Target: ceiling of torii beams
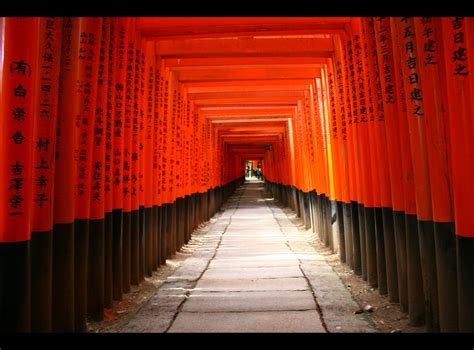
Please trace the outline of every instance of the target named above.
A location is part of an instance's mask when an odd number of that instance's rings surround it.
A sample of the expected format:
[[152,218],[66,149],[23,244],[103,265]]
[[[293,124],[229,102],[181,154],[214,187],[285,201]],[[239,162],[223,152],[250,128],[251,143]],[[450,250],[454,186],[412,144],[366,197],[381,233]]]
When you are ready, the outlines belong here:
[[136,20],[137,28],[145,38],[154,40],[157,54],[187,93],[188,97],[198,109],[199,114],[216,129],[219,140],[230,150],[237,153],[244,159],[262,159],[266,147],[284,139],[288,129],[287,125],[296,114],[298,105],[315,90],[316,79],[321,78],[332,57],[334,45],[334,35],[341,35],[351,22],[349,17],[156,17],[141,17]]

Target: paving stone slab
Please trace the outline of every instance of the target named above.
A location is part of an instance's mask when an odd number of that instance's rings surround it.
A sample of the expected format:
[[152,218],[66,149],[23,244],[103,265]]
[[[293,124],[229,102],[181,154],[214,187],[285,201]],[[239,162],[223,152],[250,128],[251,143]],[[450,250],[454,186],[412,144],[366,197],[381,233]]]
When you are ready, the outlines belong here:
[[236,258],[232,259],[216,259],[212,261],[209,265],[208,269],[221,268],[242,268],[249,267],[258,268],[289,267],[298,267],[300,262],[296,259],[287,260],[265,260],[259,259],[247,260],[243,260]]
[[276,290],[308,290],[309,287],[305,279],[301,277],[295,278],[285,278],[263,279],[235,279],[231,280],[213,279],[203,279],[199,280],[194,290],[203,291],[262,291],[269,290],[267,291]]
[[199,292],[195,291],[190,294],[181,311],[188,312],[200,312],[202,313],[213,312],[274,311],[307,310],[316,310],[316,305],[313,296],[310,291],[272,291],[250,292]]
[[229,267],[223,268],[210,268],[205,271],[201,279],[222,279],[226,280],[235,279],[254,279],[277,278],[303,277],[302,273],[298,266],[290,267],[273,266],[271,267],[245,267],[233,268]]
[[146,314],[141,314],[140,317],[136,317],[130,321],[130,322],[120,329],[120,332],[137,333],[162,333],[166,331],[171,323],[174,316],[176,312],[164,312],[160,310],[154,313]]
[[325,332],[320,320],[318,312],[314,310],[308,310],[306,311],[284,311],[262,312],[239,312],[217,313],[197,313],[183,312],[179,314],[169,331],[170,332],[185,332],[189,333],[196,332],[227,332],[231,333],[250,332],[276,332],[280,333],[299,332]]

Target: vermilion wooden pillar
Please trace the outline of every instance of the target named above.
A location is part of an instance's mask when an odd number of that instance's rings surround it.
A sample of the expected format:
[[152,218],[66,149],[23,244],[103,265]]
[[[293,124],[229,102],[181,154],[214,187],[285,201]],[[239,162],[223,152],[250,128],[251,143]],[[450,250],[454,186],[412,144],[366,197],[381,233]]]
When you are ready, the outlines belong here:
[[399,146],[402,151],[402,176],[404,188],[405,223],[407,256],[408,303],[408,309],[411,325],[421,325],[425,322],[424,307],[424,297],[420,256],[419,241],[417,219],[417,206],[415,188],[413,162],[413,157],[411,153],[411,142],[408,125],[408,105],[405,87],[403,78],[402,65],[406,63],[402,61],[400,43],[397,39],[397,31],[393,26],[393,22],[388,17],[382,20],[383,29],[389,28],[390,32],[384,31],[391,39],[388,43],[393,53],[393,64],[394,86],[398,107],[398,134],[400,142]]
[[105,173],[106,130],[107,124],[107,91],[108,71],[111,18],[104,18],[102,22],[100,39],[98,75],[97,78],[97,90],[94,126],[92,132],[92,158],[91,171],[90,175],[91,179],[89,244],[88,259],[88,276],[87,313],[93,320],[103,320],[105,301],[105,251]]
[[32,288],[31,311],[31,331],[36,332],[46,332],[52,330],[52,280],[53,258],[52,243],[54,180],[58,98],[58,90],[62,33],[62,19],[56,18],[40,18],[39,65],[36,92],[36,108],[34,118],[35,127],[34,138],[34,164],[41,162],[41,158],[49,160],[49,167],[34,168],[32,173],[33,183],[31,234],[31,284]]
[[114,158],[113,160],[114,129],[114,116],[115,112],[114,93],[116,79],[115,62],[116,52],[115,47],[116,43],[115,39],[117,28],[115,19],[110,19],[109,49],[106,53],[108,60],[106,68],[107,70],[107,83],[106,88],[107,92],[106,107],[106,114],[104,130],[105,138],[104,178],[104,208],[105,212],[104,217],[104,308],[111,308],[113,304],[113,261],[112,257],[113,247],[113,186]]
[[449,137],[448,146],[451,181],[452,187],[456,241],[457,280],[458,294],[459,332],[474,332],[474,304],[472,296],[474,288],[473,278],[474,274],[474,224],[472,214],[472,199],[474,195],[474,188],[472,180],[474,172],[473,162],[468,160],[472,159],[473,126],[472,117],[473,106],[472,101],[474,83],[472,73],[472,62],[474,30],[473,19],[468,17],[451,17],[442,19],[444,62],[446,69],[446,80],[448,108],[447,128]]
[[[397,277],[399,288],[399,297],[400,307],[402,311],[408,311],[408,301],[406,243],[404,192],[400,190],[403,186],[402,167],[401,152],[397,151],[400,149],[400,141],[398,127],[398,114],[400,110],[396,96],[396,90],[393,51],[390,39],[390,27],[387,19],[379,18],[374,18],[374,34],[376,43],[377,57],[377,64],[379,68],[381,91],[382,104],[377,108],[383,110],[384,118],[384,125],[387,146],[387,155],[392,203],[395,241],[397,258]],[[380,133],[384,132],[383,128]]]
[[126,70],[126,48],[129,34],[130,18],[114,18],[115,32],[115,59],[114,61],[116,74],[113,95],[114,112],[113,119],[113,176],[112,180],[113,196],[113,234],[112,238],[113,296],[114,300],[122,301],[123,289],[123,204],[123,179],[124,149],[124,124],[125,102]]
[[30,224],[32,216],[33,190],[33,171],[35,166],[42,166],[33,163],[35,112],[37,107],[35,97],[36,81],[38,74],[38,58],[40,23],[38,18],[8,18],[1,19],[2,29],[1,47],[3,60],[0,69],[0,77],[2,81],[0,97],[0,165],[2,169],[0,179],[2,186],[0,190],[0,267],[0,330],[4,332],[27,332],[31,330],[31,293],[30,268]]
[[77,113],[74,117],[74,130],[75,134],[74,155],[77,162],[74,171],[76,181],[74,191],[75,209],[74,216],[74,248],[75,270],[74,274],[75,282],[74,296],[75,300],[75,332],[82,332],[87,331],[86,319],[87,307],[88,252],[91,187],[92,149],[93,137],[91,136],[94,129],[97,92],[99,58],[102,18],[80,18],[79,25],[80,38],[79,43],[79,53],[71,58],[78,61],[75,91],[75,102],[78,106]]
[[79,106],[76,102],[76,88],[79,65],[78,57],[79,53],[80,31],[79,18],[64,18],[63,23],[63,35],[61,55],[61,70],[59,87],[56,160],[54,181],[53,252],[53,291],[52,330],[59,332],[73,332],[75,328],[75,317],[74,294],[75,278],[74,261],[74,211],[75,207],[74,192],[74,187],[76,175],[77,159],[74,154],[74,149],[76,137],[74,116],[79,114]]

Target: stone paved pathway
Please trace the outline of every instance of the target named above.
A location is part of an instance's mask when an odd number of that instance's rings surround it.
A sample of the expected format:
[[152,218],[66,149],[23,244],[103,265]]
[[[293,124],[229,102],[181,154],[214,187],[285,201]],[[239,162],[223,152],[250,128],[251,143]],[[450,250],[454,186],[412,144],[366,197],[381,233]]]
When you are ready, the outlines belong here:
[[199,240],[199,247],[163,285],[156,293],[120,331],[127,332],[375,332],[374,327],[363,314],[355,315],[354,311],[359,308],[337,275],[301,234],[298,229],[265,191],[262,182],[251,181],[238,189],[208,226],[208,231]]

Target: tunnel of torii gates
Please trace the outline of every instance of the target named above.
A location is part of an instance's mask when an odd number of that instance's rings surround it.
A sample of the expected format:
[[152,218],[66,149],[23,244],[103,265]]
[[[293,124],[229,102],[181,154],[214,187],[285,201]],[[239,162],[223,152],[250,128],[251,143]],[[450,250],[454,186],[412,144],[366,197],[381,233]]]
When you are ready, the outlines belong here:
[[406,312],[412,325],[425,325],[428,331],[474,331],[474,164],[473,87],[474,19],[461,17],[357,18],[231,18],[16,18],[1,18],[0,165],[0,331],[87,331],[87,319],[101,320],[108,309],[188,243],[192,231],[215,214],[233,190],[244,182],[246,161],[260,160],[266,187],[282,204],[290,207],[353,271]]

